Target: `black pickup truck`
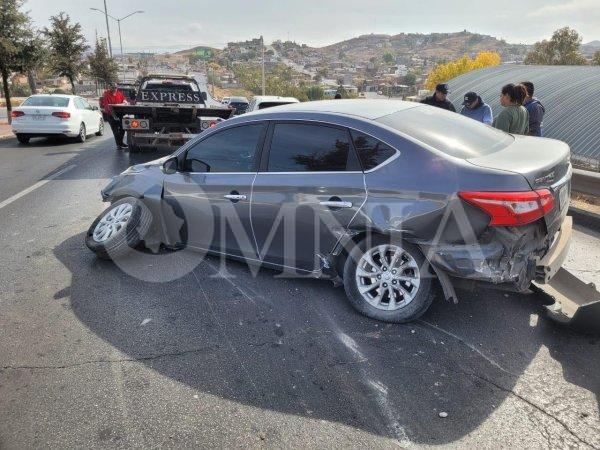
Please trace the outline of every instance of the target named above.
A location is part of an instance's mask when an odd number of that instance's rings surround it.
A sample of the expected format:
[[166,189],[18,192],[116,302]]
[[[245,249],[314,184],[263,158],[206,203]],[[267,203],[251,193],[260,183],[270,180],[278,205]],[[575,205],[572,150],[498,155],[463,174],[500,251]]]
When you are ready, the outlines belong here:
[[149,75],[141,79],[136,97],[135,105],[113,105],[112,108],[115,115],[122,121],[123,129],[127,131],[127,142],[130,152],[135,152],[157,150],[173,150],[179,147],[202,131],[232,116],[233,111],[227,107],[220,108],[208,107],[206,103],[207,93],[201,91],[200,87],[194,78],[189,76],[159,75]]

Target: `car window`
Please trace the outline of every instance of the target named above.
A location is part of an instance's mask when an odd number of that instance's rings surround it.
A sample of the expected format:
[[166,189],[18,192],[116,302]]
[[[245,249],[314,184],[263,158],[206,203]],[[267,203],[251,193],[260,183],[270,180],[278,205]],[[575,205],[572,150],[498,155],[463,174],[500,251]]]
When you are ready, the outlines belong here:
[[80,98],[75,98],[74,101],[75,105],[77,109],[85,109],[85,106],[82,99]]
[[65,97],[53,96],[36,96],[34,97],[30,97],[23,102],[22,106],[37,106],[60,107],[67,107],[69,103],[69,98]]
[[367,171],[381,164],[391,157],[396,153],[396,150],[384,143],[370,136],[360,132],[352,130],[351,133],[354,145],[362,165],[363,170]]
[[275,125],[270,148],[268,167],[269,172],[333,171],[345,171],[347,167],[348,155],[350,146],[347,131],[342,129],[320,125],[279,123]]
[[437,108],[419,106],[387,115],[374,120],[389,126],[434,148],[451,156],[464,159],[473,158],[490,154],[500,150],[511,144],[515,140],[512,136],[464,116]]
[[264,124],[251,124],[227,129],[210,136],[199,142],[186,153],[186,169],[193,172],[203,171],[203,166],[198,161],[208,164],[209,172],[250,172],[255,171],[256,154]]
[[83,106],[85,109],[92,110],[92,106],[84,99],[81,99]]

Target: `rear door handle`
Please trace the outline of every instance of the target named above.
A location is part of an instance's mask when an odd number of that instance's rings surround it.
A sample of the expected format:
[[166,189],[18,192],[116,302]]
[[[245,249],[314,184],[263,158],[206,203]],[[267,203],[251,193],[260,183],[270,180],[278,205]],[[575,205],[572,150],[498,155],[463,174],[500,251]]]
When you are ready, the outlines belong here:
[[331,201],[323,201],[319,202],[320,205],[332,208],[350,208],[354,205],[350,202],[344,201],[333,201],[329,200]]
[[246,200],[246,195],[240,194],[228,194],[223,197],[232,200]]

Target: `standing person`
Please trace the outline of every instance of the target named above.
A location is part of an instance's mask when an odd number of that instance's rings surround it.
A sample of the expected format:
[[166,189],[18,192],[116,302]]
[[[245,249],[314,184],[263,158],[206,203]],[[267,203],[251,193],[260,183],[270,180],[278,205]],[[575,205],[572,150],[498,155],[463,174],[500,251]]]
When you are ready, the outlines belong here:
[[529,81],[520,83],[525,87],[527,94],[523,105],[527,110],[529,114],[529,135],[533,136],[542,137],[543,135],[542,130],[543,120],[545,113],[545,108],[537,98],[533,97],[534,91],[534,87],[533,83]]
[[493,114],[490,106],[485,103],[477,93],[473,92],[469,92],[465,94],[462,108],[460,114],[478,121],[491,126],[493,122]]
[[99,103],[105,121],[108,121],[110,125],[118,148],[127,148],[127,145],[123,141],[125,132],[122,128],[121,122],[114,114],[110,105],[119,104],[128,104],[123,93],[117,89],[117,85],[114,83],[110,83],[108,89],[104,91]]
[[526,90],[524,86],[520,84],[516,85],[511,83],[504,86],[501,91],[500,102],[504,108],[494,121],[493,126],[507,133],[525,135],[529,133],[529,116],[527,110],[522,104],[526,96]]
[[455,112],[456,112],[454,105],[447,99],[447,94],[449,93],[449,89],[448,84],[441,83],[436,85],[435,93],[431,96],[426,97],[421,103]]

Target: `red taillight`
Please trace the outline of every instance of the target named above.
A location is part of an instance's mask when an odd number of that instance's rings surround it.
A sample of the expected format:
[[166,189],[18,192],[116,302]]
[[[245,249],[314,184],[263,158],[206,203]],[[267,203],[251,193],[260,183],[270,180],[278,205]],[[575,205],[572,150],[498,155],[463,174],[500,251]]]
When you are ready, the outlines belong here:
[[11,112],[11,118],[15,118],[20,117],[25,115],[26,114],[22,111],[16,110],[12,111]]
[[459,197],[469,203],[480,208],[491,216],[490,226],[516,226],[530,223],[544,216],[554,208],[554,195],[547,189],[540,189],[540,190],[520,192],[458,192]]
[[57,117],[64,119],[67,119],[71,117],[70,113],[68,112],[58,111],[60,112],[52,112],[52,116]]

